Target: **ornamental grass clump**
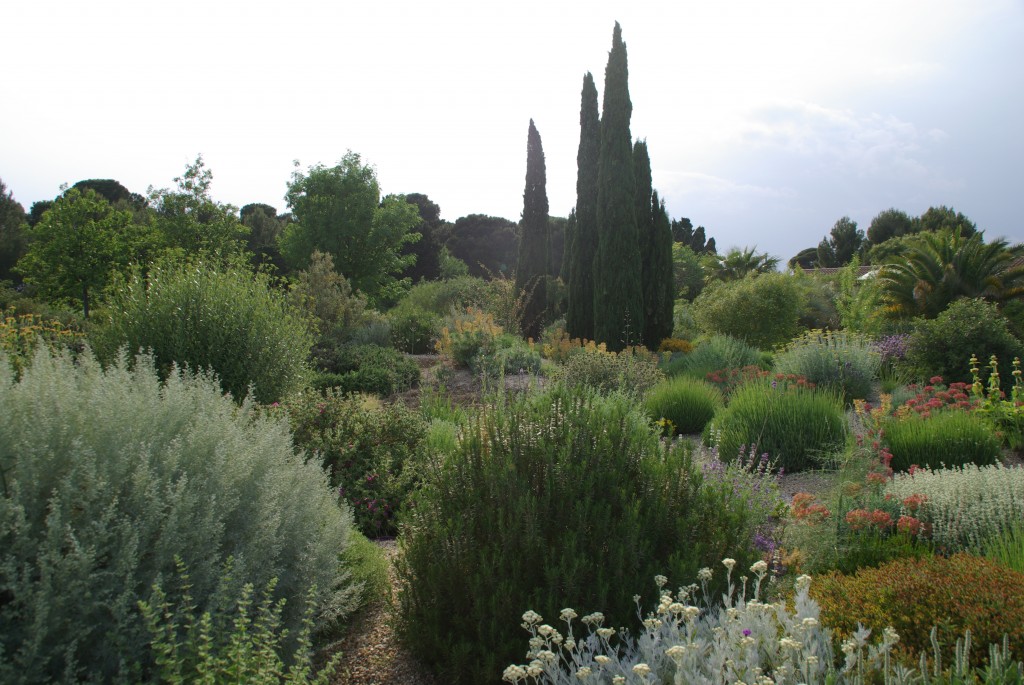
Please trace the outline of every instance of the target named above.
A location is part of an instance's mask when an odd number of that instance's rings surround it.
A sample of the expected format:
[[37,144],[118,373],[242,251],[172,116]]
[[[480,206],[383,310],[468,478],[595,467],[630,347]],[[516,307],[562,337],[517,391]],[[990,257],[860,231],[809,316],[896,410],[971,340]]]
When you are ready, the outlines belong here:
[[[663,441],[633,398],[616,393],[603,395],[592,389],[556,385],[542,393],[515,397],[480,411],[460,427],[454,452],[445,447],[405,514],[399,562],[401,634],[414,653],[436,670],[445,683],[490,683],[506,664],[522,656],[515,623],[524,605],[554,614],[566,602],[605,608],[610,625],[625,625],[636,612],[633,603],[620,595],[621,587],[636,587],[660,570],[669,568],[676,577],[688,577],[721,556],[730,555],[748,564],[760,558],[754,539],[774,507],[761,506],[761,493],[752,492],[755,481],[765,493],[770,486],[756,475],[733,478],[720,474],[706,475],[687,446]],[[710,585],[716,593],[726,586],[721,578]]]
[[674,434],[689,434],[700,433],[715,414],[723,405],[722,395],[717,389],[703,381],[684,376],[678,376],[666,380],[651,389],[645,401],[646,411],[653,421],[664,419],[670,422]]
[[279,619],[296,636],[302,626],[303,600],[315,585],[313,600],[318,633],[329,632],[359,605],[359,589],[338,561],[347,548],[352,519],[347,507],[341,507],[322,470],[296,453],[286,421],[259,413],[248,400],[239,406],[224,396],[214,379],[171,369],[162,383],[151,358],[141,357],[130,366],[123,355],[105,370],[86,352],[75,361],[40,350],[18,382],[0,353],[0,682],[144,682],[152,665],[148,633],[136,603],[150,599],[151,586],[175,576],[178,557],[189,568],[192,599],[199,609],[217,614],[214,598],[226,559],[233,558],[234,591],[248,583],[261,588],[277,577],[274,600],[288,599]]
[[689,354],[673,358],[664,368],[665,373],[669,376],[683,374],[702,379],[708,374],[720,369],[731,368],[742,368],[748,366],[760,366],[762,362],[762,354],[760,350],[737,338],[723,334],[717,334],[701,340]]
[[777,372],[802,376],[819,388],[832,388],[840,392],[846,404],[850,405],[854,399],[865,399],[871,392],[873,383],[879,372],[881,357],[868,338],[850,332],[813,330],[804,333],[793,340],[774,356],[774,367]]
[[789,473],[817,467],[845,445],[848,429],[841,396],[835,391],[813,389],[785,382],[763,380],[742,385],[734,393],[728,406],[717,414],[704,430],[703,440],[706,445],[716,445],[722,458],[739,453],[743,445],[757,445],[759,451],[768,453],[778,467]]
[[996,464],[1001,454],[1001,442],[991,425],[983,416],[956,409],[935,411],[926,416],[912,412],[883,421],[882,428],[883,442],[892,456],[890,466],[895,471],[907,471],[913,466],[928,468],[952,467],[967,464],[982,466]]
[[[563,608],[557,615],[565,626],[561,631],[544,622],[544,616],[530,609],[522,615],[521,627],[530,633],[527,663],[506,666],[502,680],[513,683],[644,685],[658,683],[681,685],[782,685],[875,682],[870,678],[884,673],[886,680],[901,669],[890,658],[901,637],[891,627],[874,634],[880,636],[869,645],[870,630],[859,631],[841,646],[845,659],[840,666],[834,662],[831,634],[822,624],[817,603],[808,595],[813,580],[807,575],[797,578],[792,602],[766,603],[760,595],[768,567],[764,561],[756,562],[737,583],[734,575],[735,559],[721,560],[726,569],[727,588],[720,598],[708,588],[716,573],[708,566],[697,571],[698,582],[672,591],[665,576],[655,576],[660,596],[636,633],[614,628],[602,612],[580,616],[573,608]],[[635,596],[636,612],[642,612],[640,598]]]
[[900,501],[914,496],[924,501],[917,515],[930,528],[932,541],[938,548],[950,553],[958,551],[982,551],[987,540],[1009,529],[1017,522],[1024,520],[1024,466],[1007,467],[997,464],[981,467],[971,464],[960,467],[939,469],[917,469],[912,472],[896,475],[886,486],[885,492]]

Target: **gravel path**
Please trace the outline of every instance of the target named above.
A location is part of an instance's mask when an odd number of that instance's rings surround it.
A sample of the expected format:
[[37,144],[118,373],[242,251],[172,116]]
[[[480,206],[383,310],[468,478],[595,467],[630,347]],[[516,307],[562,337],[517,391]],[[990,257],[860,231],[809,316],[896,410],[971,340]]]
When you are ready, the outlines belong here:
[[[366,610],[355,622],[337,648],[344,654],[337,673],[332,685],[438,685],[432,675],[405,650],[394,631],[394,604],[386,603]],[[384,549],[390,563],[389,576],[394,589],[395,581],[393,562],[397,552],[397,544],[392,540],[376,542]]]

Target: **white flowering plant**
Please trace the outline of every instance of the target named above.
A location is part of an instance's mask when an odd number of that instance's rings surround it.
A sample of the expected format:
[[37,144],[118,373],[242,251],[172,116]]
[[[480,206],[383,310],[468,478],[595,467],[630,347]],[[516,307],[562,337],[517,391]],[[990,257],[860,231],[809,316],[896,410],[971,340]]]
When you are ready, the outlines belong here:
[[[841,646],[842,664],[834,659],[831,632],[820,624],[818,604],[807,594],[812,580],[806,575],[797,578],[792,605],[761,602],[760,595],[769,566],[761,560],[750,567],[750,577],[742,576],[738,588],[731,580],[736,561],[724,559],[729,590],[713,605],[707,588],[715,573],[706,567],[698,573],[698,583],[670,590],[665,576],[655,577],[660,593],[657,606],[644,617],[635,596],[643,628],[635,637],[627,629],[606,627],[602,613],[591,613],[574,623],[578,616],[574,609],[564,609],[559,617],[566,627],[562,632],[547,624],[536,612],[526,611],[521,626],[530,633],[526,664],[507,666],[502,679],[510,683],[566,685],[583,683],[609,685],[795,685],[799,684],[858,685],[873,681],[889,684],[971,683],[974,676],[959,658],[952,672],[928,671],[923,661],[919,672],[896,663],[890,657],[899,637],[891,627],[884,630],[879,640],[871,642],[871,630],[861,628]],[[992,649],[992,661],[983,683],[1024,683],[1024,665],[1010,662],[1004,646],[1002,654]]]

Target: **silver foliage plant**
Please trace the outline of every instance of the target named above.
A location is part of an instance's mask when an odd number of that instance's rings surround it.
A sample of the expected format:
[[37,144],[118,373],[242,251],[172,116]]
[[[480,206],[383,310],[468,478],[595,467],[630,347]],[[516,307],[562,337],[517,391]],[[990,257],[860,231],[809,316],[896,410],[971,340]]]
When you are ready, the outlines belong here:
[[[602,613],[586,614],[574,627],[578,614],[571,608],[562,609],[559,619],[567,626],[562,633],[533,611],[524,613],[522,627],[530,633],[527,663],[507,666],[502,680],[513,683],[563,685],[670,685],[832,685],[883,682],[887,685],[972,682],[965,654],[970,645],[957,644],[958,658],[950,676],[938,674],[938,660],[930,673],[923,659],[918,671],[893,662],[892,651],[900,638],[890,626],[874,641],[869,630],[862,628],[841,645],[843,665],[835,668],[831,634],[819,621],[819,605],[808,596],[811,578],[805,575],[796,579],[792,610],[784,602],[766,603],[759,599],[768,567],[762,560],[750,567],[751,578],[742,576],[739,589],[731,582],[735,560],[723,559],[730,585],[718,604],[712,605],[706,588],[714,573],[708,567],[698,572],[699,583],[671,591],[664,576],[654,578],[661,592],[657,606],[644,618],[636,596],[643,627],[636,637],[623,628],[606,627]],[[1021,664],[1011,663],[1005,647],[990,651],[996,677],[983,682],[1001,683],[1020,682]],[[882,680],[873,680],[881,672]]]
[[251,403],[234,404],[211,377],[175,371],[162,383],[150,358],[139,357],[132,366],[124,356],[104,370],[87,351],[76,360],[40,351],[17,383],[4,356],[0,354],[0,679],[4,683],[56,681],[137,681],[147,670],[149,639],[137,603],[150,597],[152,585],[174,579],[177,556],[190,568],[191,594],[199,611],[221,612],[213,599],[227,558],[234,558],[233,579],[261,588],[277,577],[276,598],[286,598],[281,622],[295,636],[301,631],[303,600],[314,585],[317,625],[329,627],[355,609],[359,590],[338,562],[351,528],[351,512],[339,507],[322,470],[295,452],[285,420],[261,415]]

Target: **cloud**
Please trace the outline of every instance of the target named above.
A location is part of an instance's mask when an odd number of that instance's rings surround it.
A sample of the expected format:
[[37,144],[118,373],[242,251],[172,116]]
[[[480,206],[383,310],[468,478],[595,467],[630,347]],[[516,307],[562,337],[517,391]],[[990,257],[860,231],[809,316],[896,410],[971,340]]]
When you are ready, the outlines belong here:
[[875,113],[863,114],[849,110],[829,108],[808,102],[789,102],[766,106],[752,112],[740,134],[741,143],[751,152],[759,151],[799,158],[816,167],[827,166],[844,173],[862,177],[912,179],[937,181],[935,168],[927,162],[930,153],[948,137],[944,131],[934,128],[923,130],[913,123],[894,116]]

